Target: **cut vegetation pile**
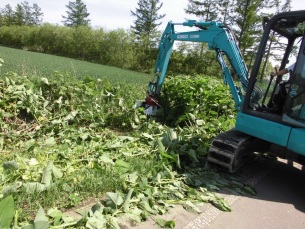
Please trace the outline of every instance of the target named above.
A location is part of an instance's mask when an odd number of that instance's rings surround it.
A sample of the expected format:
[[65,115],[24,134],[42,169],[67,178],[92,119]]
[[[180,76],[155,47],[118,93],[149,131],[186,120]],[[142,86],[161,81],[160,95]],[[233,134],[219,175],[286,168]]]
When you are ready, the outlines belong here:
[[[254,194],[253,189],[226,175],[204,167],[209,140],[218,133],[232,127],[235,115],[229,92],[218,79],[207,77],[178,77],[166,79],[164,97],[161,102],[163,107],[158,114],[160,119],[171,126],[159,123],[143,115],[143,108],[137,110],[132,108],[135,101],[144,97],[146,87],[132,84],[111,83],[106,79],[92,78],[88,76],[77,80],[69,74],[54,73],[50,78],[31,78],[10,72],[1,75],[0,86],[0,121],[1,177],[0,228],[31,228],[75,228],[84,226],[88,228],[119,228],[121,216],[127,217],[137,224],[151,215],[165,214],[173,204],[181,204],[187,209],[199,213],[198,203],[207,202],[224,211],[230,211],[230,207],[213,192],[222,188],[230,189],[243,194]],[[80,212],[84,216],[78,221],[68,216],[64,212],[89,198],[99,199],[89,212]],[[157,221],[163,227],[175,227],[175,221]]]

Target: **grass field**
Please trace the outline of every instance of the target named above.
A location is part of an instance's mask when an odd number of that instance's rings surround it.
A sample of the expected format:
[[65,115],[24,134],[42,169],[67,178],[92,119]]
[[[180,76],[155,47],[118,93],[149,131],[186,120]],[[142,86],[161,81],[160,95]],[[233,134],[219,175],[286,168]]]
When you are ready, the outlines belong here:
[[90,76],[96,78],[108,78],[112,82],[120,82],[124,81],[128,83],[147,83],[151,77],[147,74],[126,70],[110,66],[101,65],[79,60],[51,55],[21,50],[0,46],[0,58],[3,58],[5,63],[2,67],[1,71],[4,72],[12,71],[22,75],[34,75],[42,77],[47,77],[51,75],[55,71],[63,72],[72,74],[79,78],[86,76]]

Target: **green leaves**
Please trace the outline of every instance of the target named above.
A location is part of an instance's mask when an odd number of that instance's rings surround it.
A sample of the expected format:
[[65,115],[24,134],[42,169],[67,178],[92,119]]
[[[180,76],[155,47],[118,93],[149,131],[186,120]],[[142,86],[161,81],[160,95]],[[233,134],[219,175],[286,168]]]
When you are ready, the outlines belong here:
[[157,211],[153,209],[152,208],[150,204],[149,198],[144,197],[142,198],[141,199],[139,203],[139,207],[144,210],[151,214],[157,214]]
[[47,186],[50,186],[52,181],[52,176],[53,162],[49,162],[47,166],[44,170],[42,177],[41,183]]
[[162,93],[167,96],[160,99],[161,106],[169,113],[163,118],[170,124],[188,125],[193,125],[199,127],[204,128],[210,136],[206,136],[210,138],[221,131],[226,130],[233,126],[234,118],[236,113],[230,92],[227,86],[220,80],[214,77],[204,76],[182,76],[176,76],[171,78],[167,78],[165,82],[166,86],[166,92]]
[[122,160],[116,160],[114,165],[117,172],[121,174],[123,174],[129,171],[131,167],[130,165]]
[[15,211],[14,198],[10,195],[1,200],[0,205],[0,228],[7,229],[11,228],[11,223],[12,223]]
[[119,194],[111,192],[107,192],[106,195],[105,199],[106,205],[107,206],[111,207],[112,208],[117,209],[119,205],[120,206],[123,202],[123,199]]
[[162,228],[175,228],[176,226],[176,225],[175,221],[171,220],[167,221],[162,219],[157,219],[157,221],[156,221],[158,225]]
[[3,165],[4,170],[18,170],[19,167],[17,162],[15,161],[7,161],[9,162],[5,162]]
[[48,218],[47,218],[45,213],[42,207],[40,207],[36,216],[34,222],[35,229],[41,228],[42,229],[48,229],[49,227]]
[[[172,102],[175,106],[182,103],[186,110],[181,119],[188,125],[167,127],[145,117],[127,105],[135,100],[134,88],[114,85],[88,77],[78,81],[57,72],[54,78],[39,78],[34,84],[23,77],[11,76],[0,83],[4,88],[6,93],[0,102],[1,126],[7,133],[0,141],[0,147],[4,154],[2,158],[3,173],[0,177],[3,195],[15,194],[18,201],[28,197],[35,201],[27,203],[33,210],[42,199],[47,215],[42,208],[38,210],[35,221],[26,228],[43,228],[75,225],[76,223],[56,208],[49,208],[59,203],[64,208],[75,207],[88,198],[105,194],[105,198],[88,212],[83,212],[83,219],[77,224],[89,228],[118,228],[118,218],[123,215],[135,222],[141,222],[151,215],[165,214],[173,204],[180,204],[189,210],[200,213],[197,203],[207,202],[224,211],[230,210],[224,199],[219,198],[214,192],[227,188],[239,194],[256,194],[254,189],[203,167],[210,137],[217,132],[226,128],[223,110],[204,96],[213,96],[203,89],[215,80],[196,79],[195,87],[188,89],[184,87],[184,81],[178,78],[179,84],[185,91],[179,92],[178,97],[182,101]],[[159,225],[166,228],[175,228],[175,221],[159,221]],[[205,106],[213,107],[213,112],[207,113]],[[187,77],[186,85],[194,84]],[[168,88],[177,93],[176,87]],[[23,214],[20,218],[30,220]],[[196,93],[201,90],[202,96]],[[198,86],[202,80],[204,85]],[[228,108],[227,113],[232,112]],[[23,206],[19,202],[17,206]]]

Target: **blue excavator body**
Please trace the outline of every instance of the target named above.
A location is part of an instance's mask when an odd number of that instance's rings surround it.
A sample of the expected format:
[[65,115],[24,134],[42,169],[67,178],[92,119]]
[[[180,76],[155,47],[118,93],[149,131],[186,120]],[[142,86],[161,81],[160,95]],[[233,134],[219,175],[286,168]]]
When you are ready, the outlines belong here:
[[[224,83],[229,86],[237,112],[236,124],[234,129],[220,134],[212,141],[208,156],[208,162],[233,173],[256,152],[268,152],[280,157],[294,160],[305,165],[305,39],[304,35],[305,27],[305,11],[295,11],[277,14],[270,19],[266,19],[263,23],[264,30],[259,47],[255,55],[255,60],[250,73],[243,58],[237,42],[231,30],[219,22],[212,21],[208,22],[198,22],[194,20],[190,20],[183,23],[175,23],[169,22],[162,35],[159,45],[159,52],[154,70],[155,80],[148,85],[148,94],[146,100],[146,116],[155,115],[158,106],[157,102],[161,92],[173,47],[175,41],[186,41],[207,43],[209,48],[215,51],[216,57],[221,69]],[[287,68],[290,59],[295,60],[295,67],[284,80],[282,75],[274,76],[265,73],[266,63],[273,62],[269,54],[277,45],[272,37],[282,42],[281,50],[276,49],[277,55],[281,57],[280,69]],[[182,26],[196,29],[188,32],[176,32],[175,27]]]

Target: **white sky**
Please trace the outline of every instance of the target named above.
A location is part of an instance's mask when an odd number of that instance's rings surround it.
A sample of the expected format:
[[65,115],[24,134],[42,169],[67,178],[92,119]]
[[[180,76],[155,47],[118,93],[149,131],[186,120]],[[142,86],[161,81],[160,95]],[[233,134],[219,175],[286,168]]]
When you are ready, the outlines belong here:
[[[93,27],[101,27],[112,30],[119,28],[129,29],[134,23],[135,17],[131,16],[131,10],[135,11],[138,0],[83,0],[83,1],[87,7],[88,12],[90,13],[89,18]],[[61,21],[63,20],[62,15],[66,15],[67,6],[70,0],[27,0],[31,6],[34,3],[38,4],[44,14],[43,18],[43,22],[47,22],[55,24],[62,24]],[[161,32],[165,27],[168,21],[179,22],[184,22],[186,18],[193,19],[193,15],[186,15],[184,10],[187,6],[188,0],[163,0],[163,6],[159,12],[161,14],[165,13],[166,15],[160,27]],[[0,8],[4,8],[5,4],[10,4],[14,9],[16,5],[25,1],[23,0],[0,0]],[[293,10],[300,10],[305,9],[304,0],[292,0],[292,4]]]

